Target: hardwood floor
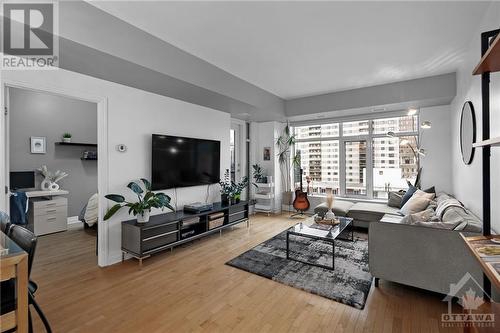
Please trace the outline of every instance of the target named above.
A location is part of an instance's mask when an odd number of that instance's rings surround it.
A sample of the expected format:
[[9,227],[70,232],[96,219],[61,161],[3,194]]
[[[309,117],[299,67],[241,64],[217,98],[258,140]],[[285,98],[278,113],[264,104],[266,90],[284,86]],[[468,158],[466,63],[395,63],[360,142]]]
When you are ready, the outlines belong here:
[[[378,289],[373,286],[363,311],[224,265],[227,261],[296,223],[286,216],[268,217],[259,215],[251,217],[249,229],[244,224],[223,232],[222,237],[215,235],[154,256],[146,260],[141,271],[136,260],[130,260],[102,269],[96,265],[95,238],[81,229],[40,237],[32,277],[40,285],[36,298],[50,321],[54,332],[231,332],[454,332],[458,330],[440,328],[440,315],[447,310],[441,296],[383,281]],[[35,314],[36,332],[43,332],[40,320]]]

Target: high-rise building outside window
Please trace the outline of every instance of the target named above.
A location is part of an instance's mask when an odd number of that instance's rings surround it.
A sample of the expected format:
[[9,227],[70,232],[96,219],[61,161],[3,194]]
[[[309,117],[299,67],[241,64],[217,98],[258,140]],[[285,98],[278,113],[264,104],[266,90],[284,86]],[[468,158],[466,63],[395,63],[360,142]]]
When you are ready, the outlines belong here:
[[[303,189],[308,191],[310,195],[324,195],[327,188],[332,188],[335,195],[340,196],[366,197],[376,199],[384,199],[388,197],[388,192],[407,188],[407,180],[414,182],[418,171],[418,165],[412,150],[416,148],[418,141],[418,115],[359,120],[300,126],[294,126],[294,132],[296,136],[295,152],[300,154],[303,183]],[[388,137],[386,132],[392,132],[394,137]],[[296,177],[296,188],[300,185]]]

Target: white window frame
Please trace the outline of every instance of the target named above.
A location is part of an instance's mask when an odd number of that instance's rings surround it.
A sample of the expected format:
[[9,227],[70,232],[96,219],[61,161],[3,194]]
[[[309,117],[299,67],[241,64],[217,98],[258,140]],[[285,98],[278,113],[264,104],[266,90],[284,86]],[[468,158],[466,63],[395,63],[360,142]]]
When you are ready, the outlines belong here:
[[[296,143],[301,142],[328,141],[339,140],[339,173],[340,197],[358,199],[373,200],[373,139],[387,137],[386,133],[378,134],[373,134],[373,120],[380,119],[407,116],[407,110],[401,111],[379,113],[337,118],[321,119],[321,121],[307,121],[290,123],[293,128],[302,126],[315,125],[320,125],[334,123],[339,123],[339,135],[336,137],[296,139]],[[345,143],[352,141],[366,141],[367,146],[366,177],[366,195],[346,195],[346,166]],[[353,121],[365,121],[369,121],[368,133],[363,135],[343,136],[343,123]],[[415,131],[395,133],[395,137],[416,136],[417,146],[420,140],[419,131],[419,116],[417,113],[417,125]],[[292,148],[292,156],[295,156],[295,144]]]

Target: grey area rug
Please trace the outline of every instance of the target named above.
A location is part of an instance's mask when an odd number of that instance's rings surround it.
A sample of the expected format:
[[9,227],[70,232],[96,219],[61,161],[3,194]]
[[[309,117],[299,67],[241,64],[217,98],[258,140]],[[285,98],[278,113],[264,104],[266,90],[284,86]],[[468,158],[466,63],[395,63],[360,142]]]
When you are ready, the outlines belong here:
[[[286,230],[250,250],[227,262],[226,264],[293,287],[334,300],[359,309],[363,309],[371,286],[372,279],[368,267],[368,243],[366,234],[355,233],[354,242],[335,240],[335,270],[330,270],[286,259]],[[328,243],[290,235],[290,255],[303,261],[318,263],[324,265],[331,265],[332,259],[332,245]]]

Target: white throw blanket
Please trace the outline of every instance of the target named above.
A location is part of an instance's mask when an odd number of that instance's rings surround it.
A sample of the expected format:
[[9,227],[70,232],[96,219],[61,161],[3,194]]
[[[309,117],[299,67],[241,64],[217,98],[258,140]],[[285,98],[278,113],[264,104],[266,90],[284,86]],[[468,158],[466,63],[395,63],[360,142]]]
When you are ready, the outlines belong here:
[[461,208],[466,212],[465,208],[463,206],[458,200],[453,198],[449,198],[444,200],[437,206],[435,215],[439,217],[440,221],[442,218],[446,210],[447,209],[451,207],[457,207]]

